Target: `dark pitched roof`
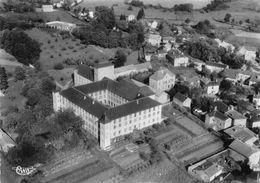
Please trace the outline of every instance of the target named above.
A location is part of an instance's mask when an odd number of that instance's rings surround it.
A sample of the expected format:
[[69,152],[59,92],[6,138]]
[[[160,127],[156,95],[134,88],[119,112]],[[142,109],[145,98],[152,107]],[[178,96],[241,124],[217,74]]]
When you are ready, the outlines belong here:
[[94,64],[95,69],[96,68],[100,68],[104,67],[113,66],[113,64],[109,62],[102,62],[104,63],[100,63]]
[[61,95],[71,102],[75,104],[81,108],[87,111],[91,114],[99,118],[101,118],[101,117],[106,110],[108,110],[108,108],[99,103],[100,102],[95,101],[86,95],[82,92],[78,90],[76,89],[78,88],[69,88],[69,89],[61,91],[60,94]]
[[103,90],[107,90],[106,89],[113,93],[117,94],[117,95],[130,101],[135,99],[141,96],[143,97],[145,96],[149,96],[155,94],[150,90],[143,88],[145,87],[140,87],[131,82],[130,82],[126,80],[122,80],[118,82],[107,78],[106,79],[96,82],[85,85],[74,87],[77,89],[82,92],[86,94],[95,92]]
[[178,92],[174,97],[174,99],[176,99],[182,102],[183,102],[187,99],[189,98],[184,95]]
[[[60,94],[71,102],[93,115],[100,119],[102,123],[105,123],[118,118],[134,113],[151,108],[162,104],[148,97],[144,97],[149,95],[154,94],[149,88],[145,87],[139,87],[132,83],[125,80],[118,82],[108,79],[104,79],[104,80],[97,82],[76,87],[70,88],[66,90],[61,91]],[[125,104],[117,106],[113,108],[108,108],[96,101],[89,97],[88,94],[97,91],[104,90],[107,89],[116,94],[131,101]],[[145,98],[139,98],[143,97]]]
[[207,115],[211,116],[209,117],[215,117],[221,120],[225,121],[229,118],[227,116],[218,111],[213,111]]
[[94,81],[94,69],[89,67],[89,66],[83,64],[79,66],[78,70],[78,74],[86,78],[91,81]]
[[105,112],[104,117],[105,115],[105,119],[104,122],[113,120],[124,116],[128,115],[144,110],[160,105],[160,103],[148,97],[145,97],[122,105],[112,108]]

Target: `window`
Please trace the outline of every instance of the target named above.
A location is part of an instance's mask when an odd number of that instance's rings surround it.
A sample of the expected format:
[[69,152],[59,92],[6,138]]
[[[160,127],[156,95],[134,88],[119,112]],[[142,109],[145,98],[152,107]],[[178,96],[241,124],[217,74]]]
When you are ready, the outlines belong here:
[[121,131],[119,129],[118,133],[120,136]]
[[116,129],[116,126],[114,124],[114,129]]

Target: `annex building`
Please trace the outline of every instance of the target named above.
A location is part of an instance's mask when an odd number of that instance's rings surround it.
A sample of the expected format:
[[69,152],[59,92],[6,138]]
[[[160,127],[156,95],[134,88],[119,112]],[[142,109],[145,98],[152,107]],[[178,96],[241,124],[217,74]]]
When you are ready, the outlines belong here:
[[79,86],[74,87],[58,92],[53,93],[53,106],[55,111],[67,109],[71,109],[84,120],[84,124],[83,128],[95,136],[99,141],[101,148],[105,150],[110,149],[120,136],[131,133],[136,129],[141,129],[162,121],[161,112],[162,107],[160,103],[154,100],[155,95],[148,86],[140,87],[127,80],[115,81],[109,78],[105,78],[99,81]]

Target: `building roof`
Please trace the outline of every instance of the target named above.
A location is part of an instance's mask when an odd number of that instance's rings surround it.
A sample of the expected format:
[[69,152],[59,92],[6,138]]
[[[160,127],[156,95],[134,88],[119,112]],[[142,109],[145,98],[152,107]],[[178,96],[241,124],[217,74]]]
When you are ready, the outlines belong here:
[[51,25],[56,26],[60,25],[67,26],[75,27],[77,25],[75,24],[66,22],[58,21],[50,21],[52,22],[47,22],[46,25]]
[[78,70],[78,74],[85,78],[86,78],[91,81],[94,81],[94,69],[89,67],[89,66],[83,64],[79,66]]
[[120,81],[114,81],[110,79],[107,78],[97,82],[91,83],[85,85],[74,87],[78,90],[86,94],[89,94],[95,92],[104,90],[108,90],[113,93],[125,99],[130,101],[135,99],[138,98],[138,94],[141,97],[145,96],[149,96],[154,94],[151,90],[147,90],[149,89],[143,87],[139,87],[133,83],[125,79],[123,79]]
[[158,80],[162,80],[167,74],[171,76],[172,77],[176,76],[168,69],[166,68],[160,68],[159,70],[155,72],[152,76],[149,77],[152,79],[158,81]]
[[189,98],[189,97],[186,96],[178,92],[174,97],[174,99],[176,99],[180,101],[181,102],[183,102]]
[[242,115],[242,114],[235,110],[230,110],[226,112],[226,115],[231,118],[234,119],[246,119],[246,117]]
[[219,119],[225,121],[229,118],[228,117],[222,113],[216,110],[213,111],[207,115],[210,117],[214,117]]
[[124,116],[128,115],[144,110],[154,107],[159,106],[160,104],[160,103],[148,97],[146,97],[144,98],[138,99],[134,101],[129,102],[125,104],[114,107],[110,109],[105,112],[105,122],[108,121],[110,121]]
[[134,64],[123,66],[124,67],[115,68],[115,74],[117,74],[117,75],[121,73],[128,72],[139,72],[145,70],[151,69],[152,67],[151,63],[149,62],[143,62],[145,63],[138,64],[132,65]]
[[245,142],[253,138],[256,138],[256,134],[247,128],[245,127],[238,126],[234,126],[234,127],[229,128],[224,131],[227,134],[235,139],[239,140],[243,142]]
[[226,68],[227,66],[227,65],[219,63],[209,61],[205,63],[207,64],[205,65],[216,67],[222,68]]
[[234,140],[229,146],[229,148],[230,148],[239,153],[248,158],[253,154],[258,151],[259,151],[259,149],[252,147],[249,145],[238,140]]
[[97,118],[101,118],[105,111],[109,109],[97,101],[95,101],[84,93],[74,87],[75,88],[70,88],[66,90],[61,91],[60,94],[61,95],[71,102],[75,104],[81,108],[87,111],[91,114],[97,117]]
[[103,63],[98,63],[94,64],[94,67],[97,68],[101,68],[111,66],[113,66],[113,64],[109,62],[101,62]]
[[[106,122],[140,111],[153,107],[160,105],[160,103],[148,97],[146,97],[154,94],[149,88],[145,86],[143,87],[139,87],[130,81],[124,80],[117,82],[109,79],[105,79],[97,82],[75,87],[64,90],[59,93],[71,102],[85,110],[100,119],[103,119],[102,122]],[[130,101],[128,103],[114,107],[115,108],[109,108],[98,102],[89,97],[88,94],[103,90],[108,90]]]
[[216,82],[212,81],[208,83],[207,86],[219,86],[219,82]]
[[255,115],[255,116],[252,117],[249,121],[250,123],[259,122],[260,122],[260,116]]
[[253,73],[253,72],[245,70],[237,69],[225,69],[223,72],[224,77],[232,79],[236,79],[238,74],[248,75],[246,76],[251,77],[249,76],[254,77],[257,75]]

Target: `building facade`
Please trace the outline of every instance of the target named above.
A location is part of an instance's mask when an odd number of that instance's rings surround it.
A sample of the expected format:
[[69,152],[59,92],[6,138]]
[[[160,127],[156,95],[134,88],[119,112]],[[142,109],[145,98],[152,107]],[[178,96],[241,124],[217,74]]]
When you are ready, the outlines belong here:
[[175,84],[175,74],[174,74],[166,68],[160,68],[159,70],[155,72],[151,77],[150,75],[149,82],[149,86],[156,90],[162,91],[166,91],[171,89]]
[[59,92],[53,93],[53,106],[55,111],[67,109],[72,109],[76,115],[80,116],[84,121],[83,128],[96,137],[99,141],[101,148],[105,150],[110,149],[117,140],[118,137],[131,133],[136,129],[141,129],[161,122],[161,104],[153,99],[154,97],[154,93],[142,90],[141,88],[125,80],[118,82],[109,79],[105,79],[100,81],[72,88]]

